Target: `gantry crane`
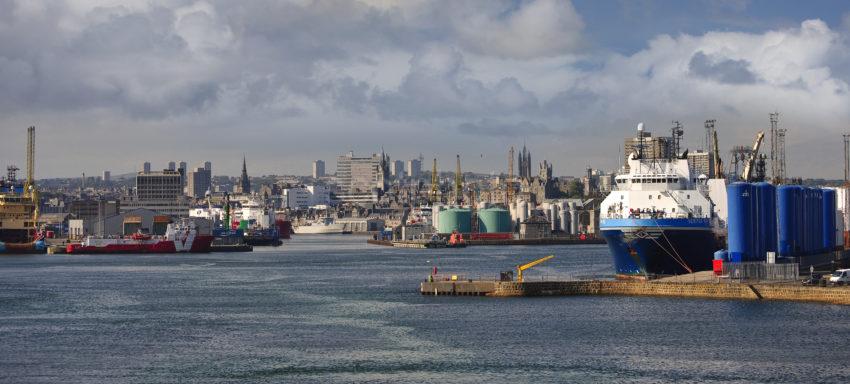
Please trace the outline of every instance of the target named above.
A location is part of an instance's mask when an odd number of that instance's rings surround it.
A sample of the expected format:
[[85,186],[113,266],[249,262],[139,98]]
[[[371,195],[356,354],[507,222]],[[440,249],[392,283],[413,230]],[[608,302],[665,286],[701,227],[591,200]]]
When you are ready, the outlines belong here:
[[745,162],[744,170],[742,174],[742,179],[745,183],[751,181],[753,170],[755,166],[755,163],[758,158],[758,153],[762,143],[764,136],[764,131],[759,131],[756,136],[756,138],[752,148],[752,151],[749,155]]
[[549,255],[526,264],[517,266],[517,282],[523,282],[523,271],[524,271],[540,264],[554,258],[554,255]]
[[431,174],[431,185],[430,202],[432,206],[437,203],[437,199],[438,187],[439,180],[437,172],[437,160],[435,157],[433,161],[433,166]]
[[506,208],[509,207],[512,202],[513,186],[513,173],[514,159],[515,151],[512,145],[509,151],[508,176],[506,182],[506,200],[505,204]]
[[457,154],[456,170],[455,175],[455,196],[456,204],[461,205],[463,202],[463,178],[461,170],[460,156]]

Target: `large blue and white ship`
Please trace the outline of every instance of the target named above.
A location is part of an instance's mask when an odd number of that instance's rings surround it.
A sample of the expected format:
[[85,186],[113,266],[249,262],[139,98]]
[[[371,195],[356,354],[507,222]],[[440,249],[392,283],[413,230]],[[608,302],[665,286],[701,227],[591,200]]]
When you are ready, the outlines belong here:
[[[610,249],[618,278],[653,278],[661,276],[681,274],[710,269],[714,252],[723,246],[721,241],[725,219],[725,213],[720,218],[716,212],[725,212],[725,182],[721,179],[710,179],[705,175],[694,175],[686,154],[676,154],[668,158],[643,158],[642,147],[636,152],[628,155],[628,170],[615,176],[615,189],[605,198],[600,207],[600,230]],[[720,208],[711,200],[710,195],[720,201]],[[643,135],[643,124],[638,126],[639,136]]]

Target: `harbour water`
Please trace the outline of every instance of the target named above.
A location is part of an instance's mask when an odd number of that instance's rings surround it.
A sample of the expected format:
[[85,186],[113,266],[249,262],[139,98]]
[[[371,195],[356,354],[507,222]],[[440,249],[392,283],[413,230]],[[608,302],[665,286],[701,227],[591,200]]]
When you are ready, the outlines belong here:
[[0,257],[0,382],[309,382],[472,382],[847,382],[850,377],[850,307],[793,303],[615,297],[493,298],[420,296],[417,285],[436,264],[442,273],[466,273],[469,277],[488,276],[551,253],[557,257],[527,273],[527,279],[610,275],[613,270],[606,246],[469,247],[464,249],[416,250],[366,245],[363,236],[299,236],[279,248],[255,247],[255,252],[196,255],[48,255]]

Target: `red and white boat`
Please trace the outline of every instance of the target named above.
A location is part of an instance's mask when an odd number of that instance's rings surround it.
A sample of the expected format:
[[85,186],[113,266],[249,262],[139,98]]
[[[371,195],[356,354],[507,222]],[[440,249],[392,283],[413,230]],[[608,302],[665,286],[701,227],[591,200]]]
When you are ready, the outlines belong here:
[[168,224],[165,236],[153,236],[145,234],[135,234],[131,236],[115,238],[88,236],[80,243],[72,243],[67,246],[67,253],[72,254],[119,253],[201,253],[210,252],[210,246],[213,239],[212,235],[200,235],[195,224],[192,220],[183,220],[179,222]]

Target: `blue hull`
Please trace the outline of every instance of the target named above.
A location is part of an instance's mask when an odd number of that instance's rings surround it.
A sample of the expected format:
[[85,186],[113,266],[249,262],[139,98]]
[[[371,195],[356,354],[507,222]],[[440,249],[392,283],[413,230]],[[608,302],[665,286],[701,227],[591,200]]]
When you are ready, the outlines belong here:
[[608,245],[612,255],[617,275],[624,277],[652,277],[662,275],[675,275],[704,270],[711,270],[713,254],[718,248],[717,240],[708,219],[607,219],[601,221],[600,230]]

